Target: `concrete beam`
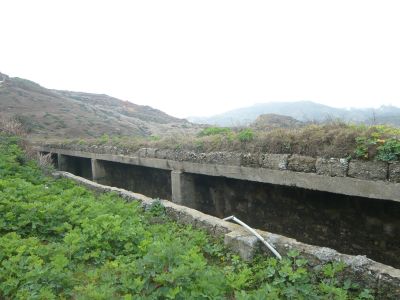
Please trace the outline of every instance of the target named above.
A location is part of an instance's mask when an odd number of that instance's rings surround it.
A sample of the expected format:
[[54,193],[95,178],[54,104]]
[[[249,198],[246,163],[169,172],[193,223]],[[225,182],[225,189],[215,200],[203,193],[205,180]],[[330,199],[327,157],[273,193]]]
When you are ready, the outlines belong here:
[[307,173],[259,168],[213,164],[196,163],[184,161],[184,162],[166,159],[135,157],[121,155],[93,153],[66,149],[58,149],[46,147],[42,147],[38,150],[73,156],[104,160],[128,164],[167,170],[176,171],[184,170],[184,172],[211,176],[218,176],[236,179],[288,186],[339,194],[400,202],[400,183],[394,183],[386,181],[376,181],[346,177],[333,177],[311,173]]

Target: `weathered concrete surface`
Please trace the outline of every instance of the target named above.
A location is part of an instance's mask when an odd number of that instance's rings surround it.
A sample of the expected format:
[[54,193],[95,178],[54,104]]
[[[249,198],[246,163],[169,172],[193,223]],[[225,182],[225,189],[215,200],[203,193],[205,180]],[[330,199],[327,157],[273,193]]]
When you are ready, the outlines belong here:
[[[196,163],[188,161],[178,161],[170,159],[124,156],[126,155],[107,154],[84,152],[74,150],[56,149],[42,147],[37,150],[49,152],[81,157],[91,158],[154,168],[168,170],[182,170],[188,173],[217,176],[260,182],[289,186],[294,186],[307,189],[316,190],[352,196],[356,196],[397,201],[400,202],[400,183],[393,183],[386,181],[375,181],[346,177],[331,177],[308,173],[276,170],[264,168],[257,168],[216,164]],[[172,150],[156,150],[155,155],[159,157],[165,157],[159,153],[165,152],[176,153]]]
[[288,162],[287,169],[293,171],[297,172],[314,173],[316,172],[316,158],[313,157],[303,156],[295,154],[289,157]]
[[66,171],[67,167],[67,163],[65,155],[60,154],[62,153],[57,153],[58,169],[61,171]]
[[60,170],[70,172],[79,176],[81,176],[88,179],[92,179],[93,178],[92,171],[91,160],[88,158],[77,156],[71,156],[58,153],[58,159],[57,157],[58,165]]
[[171,199],[172,197],[171,173],[169,170],[152,168],[128,164],[117,163],[112,161],[97,160],[97,164],[105,171],[101,178],[97,178],[97,182],[102,184],[114,186],[137,192],[155,198]]
[[95,159],[91,159],[91,164],[93,177],[93,181],[98,182],[104,180],[104,179],[106,176],[106,172],[103,164],[98,161],[100,160]]
[[[348,278],[354,282],[358,282],[369,288],[374,290],[376,299],[400,299],[400,270],[373,261],[363,256],[353,256],[341,254],[330,248],[318,247],[298,242],[298,241],[279,235],[262,231],[258,231],[281,255],[285,255],[292,249],[297,249],[303,257],[309,260],[309,267],[319,269],[321,265],[333,261],[342,261],[349,265],[346,272]],[[197,211],[162,199],[161,203],[165,206],[167,214],[173,219],[184,224],[190,224],[195,227],[203,229],[215,236],[224,238],[226,245],[239,254],[245,259],[251,259],[255,253],[261,249],[268,255],[272,255],[267,249],[250,234],[246,232],[239,226],[205,214]],[[102,185],[85,179],[66,172],[56,172],[53,176],[69,178],[97,192],[115,192],[128,201],[135,201],[139,200],[145,208],[153,204],[155,200],[142,195],[117,188]]]
[[349,167],[348,176],[351,177],[360,179],[379,180],[386,180],[388,172],[388,165],[386,162],[378,161],[369,161],[353,160],[349,162]]
[[224,238],[224,244],[231,249],[238,253],[244,260],[248,261],[252,260],[257,251],[257,249],[261,246],[260,242],[256,236],[252,235],[248,232],[243,229],[240,229],[226,234]]
[[400,205],[392,201],[381,201],[373,199],[356,197],[350,197],[343,195],[284,186],[219,177],[206,176],[197,174],[186,174],[194,183],[195,189],[189,196],[196,205],[187,204],[205,213],[221,218],[232,215],[236,216],[251,226],[293,238],[305,243],[333,248],[341,252],[353,255],[362,254],[380,262],[400,268],[400,241],[396,238],[400,233]]
[[400,162],[396,162],[394,163],[390,163],[389,166],[389,181],[397,183],[400,183]]
[[349,163],[348,163],[347,159],[332,158],[328,159],[324,158],[317,158],[316,163],[316,173],[319,175],[323,175],[335,177],[346,177],[347,175],[348,167]]
[[195,188],[194,183],[191,177],[186,175],[183,171],[172,171],[171,174],[172,198],[172,202],[189,207],[196,208],[197,205],[194,200],[192,196],[195,192]]

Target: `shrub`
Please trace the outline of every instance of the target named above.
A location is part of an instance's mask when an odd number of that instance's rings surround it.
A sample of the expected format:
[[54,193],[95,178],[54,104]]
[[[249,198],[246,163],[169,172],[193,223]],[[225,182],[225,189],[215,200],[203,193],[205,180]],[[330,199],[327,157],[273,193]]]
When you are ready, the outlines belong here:
[[400,130],[392,127],[380,125],[372,127],[362,136],[356,137],[356,146],[354,154],[357,158],[368,159],[375,159],[383,161],[395,161],[400,159]]
[[393,161],[400,160],[400,139],[397,139],[391,138],[384,141],[383,141],[381,145],[377,147],[378,152],[377,157],[378,160],[385,161]]
[[101,144],[105,144],[109,143],[110,139],[109,135],[105,134],[103,134],[99,139],[99,143]]
[[239,141],[244,142],[249,142],[253,140],[255,136],[254,132],[253,130],[249,128],[250,129],[244,129],[239,132],[237,136],[238,136]]

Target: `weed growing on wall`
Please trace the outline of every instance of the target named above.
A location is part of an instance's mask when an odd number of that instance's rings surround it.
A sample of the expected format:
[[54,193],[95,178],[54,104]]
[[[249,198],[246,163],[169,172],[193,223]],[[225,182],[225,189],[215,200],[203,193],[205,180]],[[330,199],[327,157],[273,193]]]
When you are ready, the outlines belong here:
[[253,263],[247,263],[225,249],[221,243],[213,240],[202,231],[178,224],[168,219],[160,202],[145,210],[136,202],[127,203],[115,194],[110,193],[98,195],[65,179],[54,179],[44,176],[36,163],[27,159],[18,144],[18,138],[0,135],[0,299],[7,299],[309,299],[373,299],[370,291],[338,279],[345,265],[335,263],[327,265],[320,270],[308,270],[306,261],[293,251],[281,261],[272,258],[258,257]]
[[366,159],[370,159],[374,158],[381,161],[395,161],[400,160],[400,129],[396,129],[388,126],[381,125],[372,127],[362,136],[356,138],[356,148],[354,153],[357,158]]

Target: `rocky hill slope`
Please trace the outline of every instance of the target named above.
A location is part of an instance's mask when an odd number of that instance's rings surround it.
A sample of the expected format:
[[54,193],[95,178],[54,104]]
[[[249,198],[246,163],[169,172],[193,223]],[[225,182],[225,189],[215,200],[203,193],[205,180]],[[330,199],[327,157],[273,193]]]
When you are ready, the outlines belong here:
[[146,106],[137,105],[127,101],[123,101],[106,95],[67,91],[51,90],[31,81],[19,78],[12,78],[0,72],[0,117],[11,118],[17,118],[25,127],[31,136],[44,138],[65,137],[84,138],[100,136],[104,134],[130,136],[147,136],[193,128],[188,121],[172,117],[156,109]]
[[297,120],[291,117],[275,114],[263,114],[257,117],[257,118],[250,126],[258,130],[269,130],[277,128],[292,128],[299,127],[305,125],[305,123]]

